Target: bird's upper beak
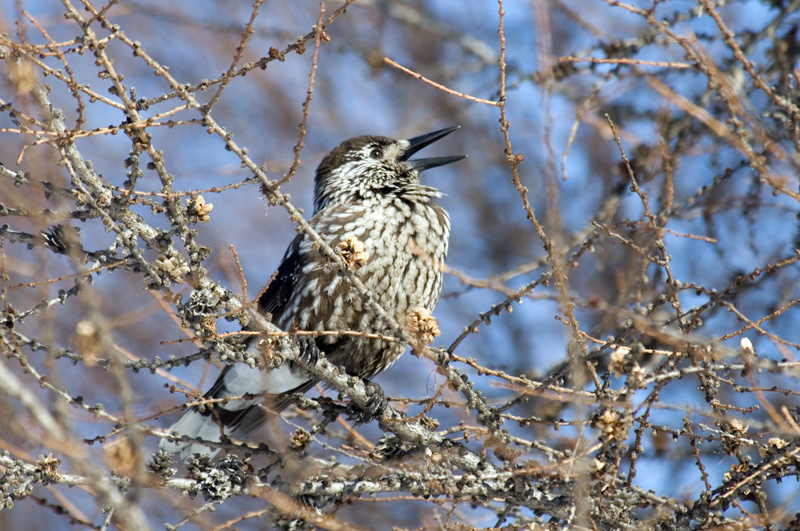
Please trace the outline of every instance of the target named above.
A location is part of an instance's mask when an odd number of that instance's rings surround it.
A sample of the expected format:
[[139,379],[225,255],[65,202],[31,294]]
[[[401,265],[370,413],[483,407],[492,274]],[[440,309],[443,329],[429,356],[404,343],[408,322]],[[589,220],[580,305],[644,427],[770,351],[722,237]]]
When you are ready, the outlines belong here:
[[461,126],[455,126],[415,137],[407,140],[409,144],[403,154],[398,157],[399,161],[403,162],[405,167],[409,170],[416,170],[420,171],[448,164],[464,159],[467,156],[450,156],[408,160],[412,155],[425,147],[457,130]]

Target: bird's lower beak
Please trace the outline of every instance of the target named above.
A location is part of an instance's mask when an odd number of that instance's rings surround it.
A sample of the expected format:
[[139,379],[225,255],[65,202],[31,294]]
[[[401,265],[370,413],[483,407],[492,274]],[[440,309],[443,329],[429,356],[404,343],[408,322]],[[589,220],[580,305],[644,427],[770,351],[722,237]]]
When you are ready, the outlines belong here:
[[455,126],[415,137],[407,140],[409,145],[399,159],[410,170],[416,170],[420,171],[452,163],[463,159],[467,156],[450,156],[408,160],[408,158],[425,147],[457,130],[461,126]]

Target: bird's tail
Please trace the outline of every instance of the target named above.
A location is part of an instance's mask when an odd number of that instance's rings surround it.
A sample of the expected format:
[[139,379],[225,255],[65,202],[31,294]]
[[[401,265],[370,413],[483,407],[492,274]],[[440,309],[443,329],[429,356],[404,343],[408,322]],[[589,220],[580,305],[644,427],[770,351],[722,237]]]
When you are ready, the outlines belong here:
[[268,420],[287,406],[294,392],[304,392],[314,385],[315,381],[308,374],[300,374],[292,370],[288,363],[270,371],[264,371],[239,363],[226,367],[203,399],[211,401],[201,409],[194,405],[168,430],[176,440],[161,439],[160,448],[170,453],[178,453],[183,461],[187,461],[195,454],[209,454],[212,458],[220,450],[217,445],[207,445],[202,442],[218,443],[235,433],[239,437],[244,438],[256,431]]
[[[170,427],[170,432],[183,438],[204,440],[217,443],[221,442],[221,434],[230,435],[233,430],[220,425],[211,415],[206,415],[195,408],[192,408]],[[184,462],[196,453],[201,454],[209,454],[212,458],[220,449],[213,449],[199,442],[194,441],[161,439],[159,448],[170,453],[178,453]]]
[[255,404],[238,411],[230,411],[217,407],[208,407],[203,412],[196,407],[192,407],[176,422],[170,427],[169,431],[181,440],[175,440],[161,439],[160,448],[170,453],[178,453],[182,461],[187,461],[195,454],[208,454],[213,458],[219,451],[219,447],[205,445],[202,441],[221,444],[223,435],[227,438],[237,431],[242,431],[241,435],[245,436],[262,426],[267,419],[266,412],[262,410],[260,404]]

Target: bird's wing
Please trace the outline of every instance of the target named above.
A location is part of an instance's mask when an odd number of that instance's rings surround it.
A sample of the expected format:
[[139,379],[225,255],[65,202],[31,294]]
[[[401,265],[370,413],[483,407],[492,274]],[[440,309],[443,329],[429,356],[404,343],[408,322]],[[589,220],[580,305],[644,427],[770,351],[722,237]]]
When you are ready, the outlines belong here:
[[265,314],[270,313],[273,317],[273,323],[283,313],[293,293],[297,289],[305,262],[300,252],[300,248],[304,234],[296,237],[289,246],[279,267],[272,279],[258,299],[259,310]]

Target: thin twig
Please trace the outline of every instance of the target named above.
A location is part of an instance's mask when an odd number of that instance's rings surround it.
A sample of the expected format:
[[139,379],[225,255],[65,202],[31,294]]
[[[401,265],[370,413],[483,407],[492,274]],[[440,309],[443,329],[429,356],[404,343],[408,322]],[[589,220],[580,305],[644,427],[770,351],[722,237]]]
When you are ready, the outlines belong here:
[[499,102],[484,99],[475,97],[450,89],[445,86],[430,80],[420,74],[409,69],[386,57],[383,58],[384,62],[436,88],[449,94],[478,103],[481,103],[493,106],[499,106]]

